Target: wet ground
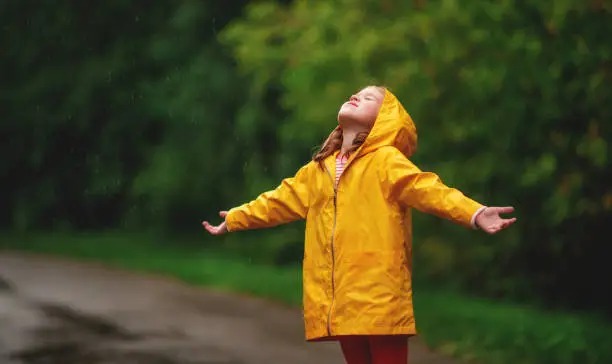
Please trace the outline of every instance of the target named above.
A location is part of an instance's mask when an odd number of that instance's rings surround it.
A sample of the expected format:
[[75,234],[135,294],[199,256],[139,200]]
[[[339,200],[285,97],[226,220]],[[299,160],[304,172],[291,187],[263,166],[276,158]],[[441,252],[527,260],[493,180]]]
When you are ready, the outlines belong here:
[[[299,310],[263,300],[191,287],[167,278],[146,276],[89,263],[80,263],[54,258],[4,252],[0,257],[0,364],[271,364],[282,363],[301,364],[312,363],[323,364],[344,363],[336,343],[305,343],[301,315]],[[431,353],[417,341],[411,343],[411,364],[453,364],[450,360]]]

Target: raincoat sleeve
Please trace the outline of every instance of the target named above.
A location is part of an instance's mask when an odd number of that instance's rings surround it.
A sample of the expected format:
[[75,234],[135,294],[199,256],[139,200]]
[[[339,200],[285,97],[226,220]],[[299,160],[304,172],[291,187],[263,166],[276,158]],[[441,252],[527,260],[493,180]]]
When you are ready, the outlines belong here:
[[457,189],[446,186],[435,173],[422,171],[402,154],[399,150],[394,148],[386,152],[385,159],[381,169],[383,176],[383,186],[387,191],[389,197],[407,206],[415,208],[423,212],[432,214],[451,221],[466,227],[476,228],[475,219],[485,206],[467,197]]
[[308,171],[310,163],[300,169],[294,177],[284,179],[276,189],[260,194],[257,198],[252,201],[235,208],[231,209],[226,217],[226,225],[229,231],[234,231],[247,230],[271,227],[299,220],[305,218],[308,210]]

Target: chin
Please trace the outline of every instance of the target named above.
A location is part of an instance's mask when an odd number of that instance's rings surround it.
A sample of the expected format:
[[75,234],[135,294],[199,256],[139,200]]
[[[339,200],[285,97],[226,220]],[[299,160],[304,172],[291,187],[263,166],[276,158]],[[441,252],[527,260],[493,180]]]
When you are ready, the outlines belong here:
[[346,129],[347,128],[356,128],[358,129],[369,128],[373,125],[369,125],[372,123],[367,122],[364,120],[357,118],[353,117],[349,117],[346,115],[342,115],[338,117],[338,121],[339,125]]
[[351,123],[356,119],[355,114],[351,112],[346,110],[341,110],[339,111],[337,119],[338,123],[342,125],[342,124]]

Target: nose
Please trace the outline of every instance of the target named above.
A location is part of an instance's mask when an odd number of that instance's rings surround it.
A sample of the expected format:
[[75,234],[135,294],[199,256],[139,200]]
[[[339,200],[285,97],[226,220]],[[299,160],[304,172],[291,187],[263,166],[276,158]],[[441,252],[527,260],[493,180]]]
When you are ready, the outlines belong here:
[[357,95],[352,95],[349,100],[352,101],[359,101],[359,99]]

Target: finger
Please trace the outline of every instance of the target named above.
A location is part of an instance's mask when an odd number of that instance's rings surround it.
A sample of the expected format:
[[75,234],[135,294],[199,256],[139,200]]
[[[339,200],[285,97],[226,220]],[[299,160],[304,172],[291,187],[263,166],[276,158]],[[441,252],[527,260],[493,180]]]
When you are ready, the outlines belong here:
[[510,218],[512,219],[508,219],[509,223],[510,224],[515,223],[517,220],[517,218]]
[[514,207],[510,206],[505,206],[507,207],[492,207],[493,211],[499,214],[506,214],[511,213],[515,210]]
[[223,211],[219,212],[219,215],[223,218],[225,218],[227,216],[228,212],[229,211]]
[[514,211],[514,207],[510,206],[501,207],[497,206],[493,207],[490,207],[488,208],[489,212],[499,214],[505,214],[510,213]]
[[202,224],[209,233],[215,235],[218,233],[218,227],[213,226],[208,223],[209,222],[204,221]]
[[511,218],[513,219],[504,219],[502,223],[503,227],[504,228],[505,228],[511,225],[516,222],[517,219],[515,218]]
[[210,233],[212,234],[213,232],[213,227],[207,222],[203,222],[203,225],[206,230]]

